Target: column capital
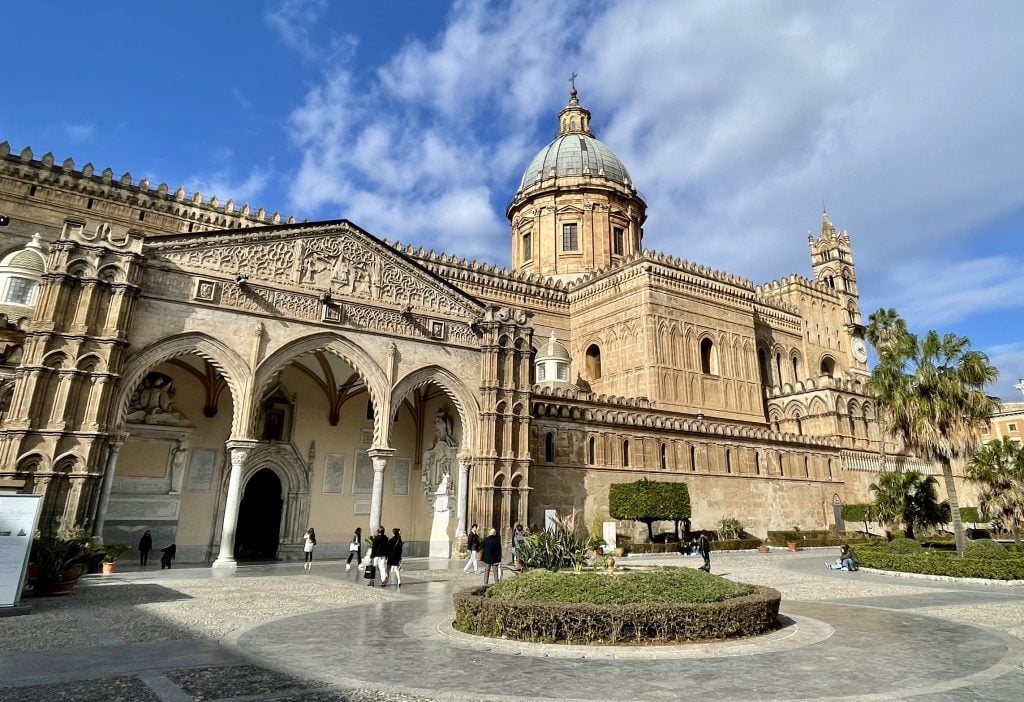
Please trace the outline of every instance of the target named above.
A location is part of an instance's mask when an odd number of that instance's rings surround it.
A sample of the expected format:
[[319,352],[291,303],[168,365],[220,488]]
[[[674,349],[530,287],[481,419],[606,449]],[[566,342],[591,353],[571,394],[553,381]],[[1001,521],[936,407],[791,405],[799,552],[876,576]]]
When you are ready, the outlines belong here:
[[109,435],[107,439],[109,450],[116,453],[122,446],[129,437],[129,433],[115,433]]
[[367,455],[372,459],[376,459],[385,460],[395,455],[396,449],[388,447],[375,447],[367,450]]

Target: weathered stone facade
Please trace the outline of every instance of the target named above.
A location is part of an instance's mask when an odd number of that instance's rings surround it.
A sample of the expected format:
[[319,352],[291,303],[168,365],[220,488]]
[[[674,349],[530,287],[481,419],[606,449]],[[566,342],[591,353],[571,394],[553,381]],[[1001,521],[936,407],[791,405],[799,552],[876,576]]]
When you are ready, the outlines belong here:
[[[558,154],[540,153],[509,207],[514,271],[378,239],[346,220],[304,223],[135,180],[20,151],[0,143],[0,210],[12,218],[1,254],[25,247],[35,232],[48,250],[33,309],[6,323],[0,437],[0,474],[45,497],[44,529],[63,519],[83,524],[109,540],[128,541],[151,528],[158,544],[175,541],[182,559],[231,565],[236,557],[279,557],[297,553],[305,527],[315,525],[326,555],[342,555],[355,526],[401,526],[414,555],[444,548],[444,533],[456,553],[471,522],[507,531],[515,521],[542,525],[546,510],[582,509],[587,519],[606,515],[608,485],[645,477],[688,482],[699,528],[735,515],[754,533],[797,525],[820,528],[836,522],[834,504],[866,499],[881,445],[874,409],[864,390],[867,370],[850,237],[824,217],[821,234],[810,239],[814,280],[793,276],[759,286],[739,277],[641,248],[646,205],[613,153],[595,139],[575,93],[559,119]],[[552,334],[566,351],[554,357],[555,377],[537,378],[533,355]]]

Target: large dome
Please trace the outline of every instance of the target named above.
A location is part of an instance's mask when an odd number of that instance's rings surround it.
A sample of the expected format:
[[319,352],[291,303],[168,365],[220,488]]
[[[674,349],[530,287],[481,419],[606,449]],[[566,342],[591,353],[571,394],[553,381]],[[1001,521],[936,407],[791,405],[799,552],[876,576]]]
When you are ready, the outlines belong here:
[[632,185],[631,179],[624,165],[608,146],[596,138],[586,133],[567,133],[557,137],[534,157],[525,171],[518,189],[522,190],[540,180],[555,177],[587,175],[601,176],[622,185]]

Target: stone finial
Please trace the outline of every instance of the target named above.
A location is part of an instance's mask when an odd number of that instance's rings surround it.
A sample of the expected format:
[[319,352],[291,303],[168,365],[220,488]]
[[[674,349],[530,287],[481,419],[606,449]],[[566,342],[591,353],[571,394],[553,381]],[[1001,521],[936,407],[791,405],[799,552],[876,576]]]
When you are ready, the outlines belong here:
[[141,191],[145,192],[149,190],[150,183],[149,179],[144,177],[139,182],[138,187]]
[[84,177],[91,178],[94,174],[94,167],[91,162],[87,162],[82,169],[82,174]]
[[287,221],[288,224],[294,224],[296,223],[296,219],[294,215],[289,215],[286,221]]
[[113,173],[112,169],[108,167],[103,170],[101,174],[101,178],[103,183],[108,184],[112,181]]
[[266,219],[266,213],[265,208],[260,207],[257,211],[256,218],[262,221]]
[[162,196],[166,196],[168,192],[168,185],[165,183],[160,183],[157,189],[157,193]]
[[224,206],[224,211],[228,213],[234,212],[234,204],[233,199],[229,199]]
[[200,205],[202,202],[202,195],[200,191],[196,191],[192,196],[191,201],[194,205]]
[[219,203],[219,201],[216,195],[213,195],[208,202],[209,206],[214,208],[218,207]]
[[0,142],[0,157],[4,157],[10,155],[10,146],[9,142],[5,140],[6,141]]
[[174,194],[174,199],[177,201],[184,201],[186,193],[183,187],[179,186],[176,190]]
[[25,146],[19,154],[19,158],[23,161],[28,162],[33,159],[33,151],[29,146]]
[[64,173],[70,172],[74,170],[74,162],[72,158],[68,157],[63,161],[62,165],[62,169]]
[[48,152],[42,156],[41,162],[44,167],[49,168],[53,166],[54,160],[54,156],[52,152]]
[[248,217],[250,213],[250,207],[248,203],[243,203],[243,204],[241,208],[241,215],[244,217]]
[[130,186],[132,183],[132,177],[130,173],[126,171],[122,176],[119,181],[120,185],[126,187]]
[[279,212],[275,211],[271,216],[271,221],[275,224],[279,224],[281,220],[281,216]]

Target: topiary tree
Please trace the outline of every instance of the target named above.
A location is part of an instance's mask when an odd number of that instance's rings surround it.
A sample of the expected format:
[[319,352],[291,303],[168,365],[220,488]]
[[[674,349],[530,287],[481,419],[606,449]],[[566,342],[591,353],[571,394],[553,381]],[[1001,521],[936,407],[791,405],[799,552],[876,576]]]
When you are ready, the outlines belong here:
[[638,521],[647,524],[649,540],[653,542],[653,522],[663,520],[673,520],[677,533],[680,520],[691,517],[691,509],[688,488],[685,483],[651,481],[646,479],[635,482],[612,485],[609,490],[609,513],[613,518]]
[[980,539],[967,542],[965,548],[964,557],[994,560],[1002,560],[1011,557],[1011,552],[1004,546],[998,542],[991,539]]
[[846,521],[858,521],[863,522],[865,535],[869,533],[868,522],[874,520],[876,516],[875,511],[875,506],[870,503],[855,503],[842,505],[841,517]]

